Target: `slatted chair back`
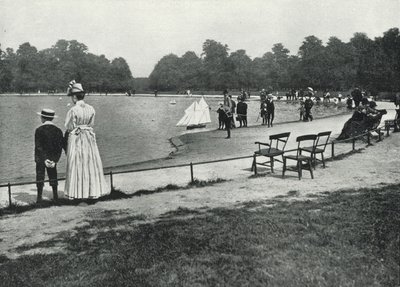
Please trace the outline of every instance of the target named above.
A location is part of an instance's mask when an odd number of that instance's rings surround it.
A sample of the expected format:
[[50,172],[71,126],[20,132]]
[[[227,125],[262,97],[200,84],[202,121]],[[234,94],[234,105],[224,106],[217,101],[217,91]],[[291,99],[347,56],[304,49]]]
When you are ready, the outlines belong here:
[[307,134],[309,135],[304,135],[297,137],[296,141],[298,142],[297,155],[297,156],[301,155],[301,152],[302,148],[307,147],[312,147],[312,153],[314,153],[316,146],[317,135],[315,134]]
[[273,148],[284,151],[290,135],[290,132],[287,132],[283,133],[272,135],[269,137],[270,141],[270,149]]
[[317,134],[316,147],[323,150],[324,153],[325,151],[326,147],[328,143],[330,136],[332,132],[331,131],[327,131],[325,132],[321,132]]

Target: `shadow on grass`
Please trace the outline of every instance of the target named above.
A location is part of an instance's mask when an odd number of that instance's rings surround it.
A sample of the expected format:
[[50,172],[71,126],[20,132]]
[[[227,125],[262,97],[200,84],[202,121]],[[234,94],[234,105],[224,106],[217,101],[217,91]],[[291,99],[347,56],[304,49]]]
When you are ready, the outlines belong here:
[[221,178],[215,178],[217,179],[209,180],[205,181],[196,179],[185,186],[180,186],[172,184],[169,184],[163,187],[160,187],[153,190],[140,190],[132,194],[128,194],[118,189],[113,188],[110,194],[104,196],[97,199],[76,199],[72,200],[64,198],[62,198],[56,201],[44,200],[39,203],[34,203],[26,205],[21,205],[13,203],[12,205],[4,208],[0,208],[0,216],[11,214],[15,214],[24,212],[39,208],[46,208],[54,206],[70,206],[87,205],[91,205],[102,201],[106,201],[123,199],[152,194],[163,192],[187,189],[195,187],[200,187],[198,188],[209,186],[227,181]]
[[[50,286],[196,286],[210,286],[396,286],[399,281],[400,184],[374,189],[368,189],[334,192],[312,200],[300,201],[275,201],[273,206],[266,206],[272,201],[252,202],[245,206],[233,209],[221,208],[211,209],[199,216],[196,210],[178,209],[174,215],[194,215],[189,218],[172,218],[151,223],[132,225],[133,218],[127,218],[91,221],[89,226],[77,228],[73,234],[64,234],[58,238],[67,248],[64,254],[22,256],[15,260],[1,259],[0,282],[9,282],[9,286],[43,285]],[[107,225],[120,226],[117,230],[109,229]],[[95,239],[90,229],[99,230]],[[54,241],[47,241],[47,246],[55,245]],[[46,248],[46,241],[40,247]]]

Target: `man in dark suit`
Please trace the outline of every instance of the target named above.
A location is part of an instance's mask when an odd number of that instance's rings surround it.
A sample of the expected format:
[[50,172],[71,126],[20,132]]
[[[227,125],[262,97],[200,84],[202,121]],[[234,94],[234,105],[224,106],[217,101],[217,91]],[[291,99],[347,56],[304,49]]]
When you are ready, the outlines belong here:
[[[56,164],[60,159],[64,143],[63,133],[52,121],[55,117],[55,111],[48,109],[43,109],[39,114],[41,117],[42,125],[35,130],[35,151],[36,173],[36,181],[40,181],[44,181],[45,177],[45,171],[46,169],[53,191],[53,199],[58,200],[58,185]],[[37,202],[42,201],[42,197],[44,182],[39,182],[37,185]]]

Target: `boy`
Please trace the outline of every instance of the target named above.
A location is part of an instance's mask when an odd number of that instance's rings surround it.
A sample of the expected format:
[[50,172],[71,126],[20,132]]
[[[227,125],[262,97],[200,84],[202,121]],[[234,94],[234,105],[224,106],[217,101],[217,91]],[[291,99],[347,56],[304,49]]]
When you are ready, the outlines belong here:
[[[41,116],[42,125],[35,130],[35,151],[36,173],[36,181],[44,181],[45,177],[45,169],[47,172],[53,192],[53,199],[58,200],[58,191],[57,186],[58,186],[56,165],[60,158],[62,152],[64,139],[62,131],[51,121],[55,118],[55,112],[50,109],[43,109],[40,113],[36,113]],[[42,201],[42,197],[44,182],[37,182],[37,201],[38,203]]]

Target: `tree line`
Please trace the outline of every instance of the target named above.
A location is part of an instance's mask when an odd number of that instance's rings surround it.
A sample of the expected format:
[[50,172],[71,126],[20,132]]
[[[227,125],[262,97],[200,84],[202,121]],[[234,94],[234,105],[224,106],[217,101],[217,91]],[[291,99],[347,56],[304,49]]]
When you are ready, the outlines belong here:
[[197,90],[221,90],[226,88],[235,89],[259,89],[263,88],[278,89],[300,88],[309,86],[319,89],[343,90],[358,86],[371,92],[386,91],[392,92],[400,90],[400,36],[398,28],[391,28],[380,37],[371,40],[365,33],[355,33],[347,43],[336,37],[330,37],[325,46],[322,40],[314,36],[306,36],[299,49],[297,55],[289,55],[290,51],[281,43],[274,44],[271,50],[265,53],[262,57],[250,58],[243,49],[229,53],[228,45],[209,39],[204,42],[200,57],[190,50],[180,57],[170,53],[159,60],[149,78],[150,88],[169,91],[186,89]]
[[75,40],[58,40],[55,45],[50,48],[38,51],[36,47],[27,42],[20,45],[18,49],[14,52],[13,48],[0,49],[0,92],[16,92],[20,93],[35,92],[39,90],[42,92],[62,92],[66,90],[68,84],[72,79],[84,83],[84,88],[89,92],[123,92],[134,88],[134,80],[129,67],[125,59],[121,57],[116,58],[110,61],[103,55],[98,56],[91,53],[90,54],[86,45]]

